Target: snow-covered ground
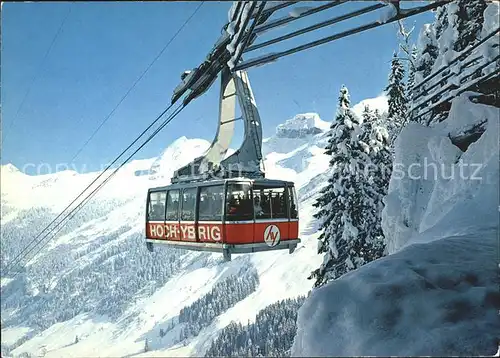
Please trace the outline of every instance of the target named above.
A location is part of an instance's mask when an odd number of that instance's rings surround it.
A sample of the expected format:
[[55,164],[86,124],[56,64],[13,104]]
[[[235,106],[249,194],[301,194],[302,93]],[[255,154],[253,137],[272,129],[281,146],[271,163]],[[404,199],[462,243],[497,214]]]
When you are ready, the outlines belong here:
[[[389,255],[353,271],[315,291],[300,309],[298,319],[298,330],[292,350],[292,356],[347,356],[370,355],[398,356],[431,355],[443,356],[456,355],[493,355],[497,352],[500,335],[498,312],[500,308],[498,252],[499,145],[498,138],[500,118],[498,108],[470,102],[468,92],[454,100],[448,119],[431,128],[412,123],[403,130],[396,143],[396,162],[402,174],[392,176],[383,216],[383,228],[388,241]],[[451,143],[450,138],[486,120],[486,131],[463,152]]]
[[[314,197],[321,188],[329,160],[323,153],[329,123],[321,120],[315,113],[298,115],[277,128],[276,135],[264,140],[266,176],[270,178],[284,178],[295,181],[300,195],[300,228],[302,243],[291,256],[287,251],[234,256],[232,262],[224,263],[218,254],[162,250],[156,250],[153,256],[146,250],[143,240],[144,193],[148,187],[165,185],[174,171],[202,153],[210,145],[206,141],[181,137],[156,158],[134,161],[124,166],[95,198],[67,230],[63,230],[43,251],[30,261],[26,277],[22,274],[10,283],[8,279],[2,279],[2,350],[9,349],[14,356],[26,352],[35,355],[43,354],[48,357],[77,356],[202,356],[220,330],[233,321],[245,324],[254,320],[258,311],[279,300],[307,294],[312,284],[307,278],[310,272],[320,264],[321,256],[316,253],[317,231],[312,218]],[[23,246],[23,241],[32,237],[94,179],[97,173],[80,174],[69,171],[40,176],[28,176],[10,165],[2,166],[2,259],[13,257]],[[160,339],[159,330],[180,314],[180,310],[211,290],[215,283],[244,267],[253,267],[258,271],[260,283],[256,291],[224,313],[195,337],[175,344],[178,334],[175,329]],[[387,105],[384,97],[371,101],[382,112]],[[143,353],[146,338],[151,351]]]
[[463,356],[493,355],[496,351],[500,330],[498,314],[500,296],[498,292],[498,269],[495,264],[498,256],[497,228],[489,231],[478,231],[469,235],[448,237],[429,243],[412,245],[394,254],[373,262],[314,292],[299,311],[298,331],[292,352],[294,356]]
[[[499,113],[496,107],[470,103],[468,98],[473,93],[467,92],[454,100],[448,119],[432,127],[426,127],[412,123],[405,128],[396,142],[396,163],[401,180],[393,179],[390,184],[383,219],[384,230],[387,234],[388,248],[390,253],[395,252],[407,244],[415,242],[414,235],[419,235],[419,243],[434,232],[440,237],[466,233],[479,227],[498,227],[498,149]],[[478,124],[485,122],[486,131],[477,142],[472,143],[464,153],[451,142],[450,137],[456,137],[466,132]]]

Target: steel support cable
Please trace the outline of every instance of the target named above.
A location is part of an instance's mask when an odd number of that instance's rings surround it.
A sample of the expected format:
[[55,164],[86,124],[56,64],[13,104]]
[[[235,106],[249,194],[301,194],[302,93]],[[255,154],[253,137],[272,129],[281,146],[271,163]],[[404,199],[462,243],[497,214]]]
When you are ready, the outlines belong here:
[[349,0],[342,0],[340,1],[332,1],[326,4],[316,7],[310,9],[302,12],[297,16],[293,16],[289,15],[269,22],[261,25],[255,28],[254,34],[258,34],[264,31],[269,30],[276,27],[284,25],[288,23],[320,12],[336,6],[341,5]]
[[[265,17],[272,14],[274,12],[284,8],[295,4],[301,1],[284,1],[276,5],[268,7],[268,8],[263,10],[262,16]],[[257,14],[251,14],[250,18],[254,18],[256,17],[255,15]]]
[[[201,4],[197,7],[165,45],[153,60],[136,80],[109,114],[104,119],[99,126],[80,149],[76,153],[71,160],[72,161],[80,154],[89,142],[90,142],[100,129],[112,115],[133,89],[161,56],[198,11],[204,3],[202,0]],[[173,102],[158,118],[139,135],[134,142],[130,145],[99,175],[86,187],[80,195],[76,198],[50,223],[35,237],[34,241],[47,230],[73,203],[101,177],[105,171],[109,169],[115,162],[149,130],[161,117],[165,113],[175,104]],[[30,245],[28,244],[13,260],[16,260],[26,249]]]
[[[439,101],[439,97],[441,97],[446,91],[453,90],[452,85],[454,84],[450,83],[443,86],[435,92],[433,94],[429,95],[422,100],[417,103],[416,105],[411,108],[412,111],[416,111],[420,109],[430,102],[436,99]],[[496,57],[491,60],[489,60],[482,64],[478,65],[478,67],[474,68],[474,72],[466,73],[463,77],[459,76],[463,73],[460,73],[459,75],[453,74],[445,79],[448,79],[454,77],[460,81],[468,78],[472,76],[475,71],[481,70],[496,62],[500,57],[498,54]],[[438,86],[440,82],[439,81],[436,85],[431,87],[430,90]],[[479,57],[475,60],[482,58],[483,57]],[[464,68],[460,69],[464,71]],[[432,107],[435,104],[431,104]],[[425,108],[420,111],[427,109]],[[461,85],[457,86],[460,87]]]
[[[46,226],[32,241],[35,241],[55,222],[62,216],[64,212],[74,204],[99,178],[114,164],[148,131],[157,123],[160,119],[174,104],[170,104],[138,137],[125,149],[120,153],[118,157],[115,158],[112,163],[107,166],[78,196],[69,204],[63,209],[61,213]],[[28,244],[11,262],[18,259],[20,257],[30,244]]]
[[284,41],[297,36],[313,31],[317,30],[321,28],[335,24],[354,17],[380,9],[387,6],[387,5],[379,3],[379,4],[372,5],[353,12],[338,16],[322,22],[312,25],[267,41],[250,46],[244,49],[244,53],[245,53],[261,48],[280,42]]
[[500,32],[500,27],[494,30],[488,34],[483,38],[475,44],[465,49],[456,56],[448,63],[427,76],[427,77],[423,78],[421,82],[414,86],[413,90],[416,90],[445,70],[450,68],[454,64],[459,61],[467,58],[469,54],[470,54],[476,49],[491,38],[495,36],[496,34]]
[[[239,45],[235,47],[235,51],[233,55],[234,57],[233,64],[237,64],[242,55],[243,51],[247,46],[252,36],[255,36],[252,31],[256,28],[255,27],[259,20],[265,6],[265,3],[261,3],[259,7],[253,22],[250,27],[246,31],[246,36],[241,35],[239,39],[237,39],[237,43],[242,42],[242,47],[238,50]],[[243,26],[246,27],[248,24],[248,20]],[[253,7],[252,10],[253,12]]]
[[[4,271],[8,272],[10,268],[18,264],[25,258],[53,232],[57,228],[63,223],[65,219],[72,215],[72,217],[87,204],[90,200],[126,163],[167,125],[185,108],[185,105],[180,104],[174,111],[148,138],[103,181],[74,208],[51,230],[42,238],[22,256],[20,254],[16,257],[16,261],[12,260]],[[171,105],[161,113],[153,123],[156,123],[168,110],[173,105]],[[38,251],[39,252],[43,249],[48,242],[56,236],[54,235],[42,245]],[[108,170],[110,166],[109,166],[97,177],[99,177]],[[88,188],[87,188],[77,197],[80,197]],[[38,238],[37,236],[31,243],[35,242]],[[16,272],[13,277],[17,276],[18,272]],[[55,233],[57,234],[62,228],[62,227]],[[63,212],[71,205],[70,204]],[[129,146],[125,151],[128,150]],[[63,214],[61,213],[58,217]]]
[[160,52],[156,56],[152,61],[135,81],[125,94],[114,107],[109,114],[105,117],[83,145],[77,152],[69,162],[73,162],[95,136],[103,126],[110,118],[118,108],[121,104],[128,96],[131,92],[142,79],[151,68],[162,55],[179,34],[189,22],[193,18],[204,3],[204,1],[202,1],[189,17],[185,21],[164,46]]
[[35,82],[42,71],[44,65],[56,41],[61,33],[64,26],[72,10],[73,2],[70,5],[67,13],[63,19],[47,50],[45,53],[41,63],[38,69],[35,73],[31,80],[27,90],[14,116],[14,118],[5,132],[9,132],[17,120],[21,111],[32,88]]
[[234,71],[246,69],[252,67],[263,65],[267,63],[272,62],[282,57],[289,55],[336,40],[346,37],[378,27],[412,16],[434,9],[444,4],[448,3],[448,0],[438,0],[430,4],[423,6],[402,11],[396,16],[390,19],[386,22],[372,22],[365,25],[342,32],[307,43],[284,51],[273,53],[263,56],[247,60],[235,66]]

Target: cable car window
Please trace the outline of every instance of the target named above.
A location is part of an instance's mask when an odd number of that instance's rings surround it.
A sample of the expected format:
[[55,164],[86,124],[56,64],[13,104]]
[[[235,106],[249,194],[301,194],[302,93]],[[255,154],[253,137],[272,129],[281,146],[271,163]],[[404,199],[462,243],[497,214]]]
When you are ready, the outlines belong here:
[[149,195],[148,218],[148,220],[153,221],[164,221],[165,217],[165,209],[166,191],[160,192],[151,192]]
[[203,221],[221,221],[222,217],[224,197],[224,187],[221,185],[217,186],[212,186],[200,187],[199,206],[199,213],[198,220]]
[[255,185],[253,189],[253,200],[255,215],[256,219],[269,219],[288,218],[287,201],[285,187],[276,187],[272,188],[264,186]]
[[182,197],[181,220],[184,221],[195,221],[195,206],[196,200],[197,188],[188,188],[183,190]]
[[167,195],[167,199],[166,218],[167,221],[177,221],[179,218],[179,190],[170,190]]
[[297,201],[296,192],[294,187],[288,187],[289,192],[290,204],[290,218],[293,219],[297,219],[298,217],[298,208]]
[[226,219],[229,221],[236,221],[253,220],[253,209],[251,193],[251,185],[248,183],[236,183],[228,185],[228,188],[226,200]]

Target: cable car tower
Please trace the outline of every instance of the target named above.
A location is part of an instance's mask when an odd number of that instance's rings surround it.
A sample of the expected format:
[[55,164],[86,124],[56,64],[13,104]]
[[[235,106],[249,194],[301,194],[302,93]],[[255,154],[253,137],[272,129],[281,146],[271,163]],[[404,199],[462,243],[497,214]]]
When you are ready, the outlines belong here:
[[[437,8],[449,1],[435,1],[428,4],[402,9],[398,1],[355,2],[359,9],[342,12],[343,5],[355,3],[343,0],[313,3],[308,2],[308,7],[297,6],[301,1],[234,1],[228,15],[229,22],[223,27],[223,32],[205,60],[197,67],[181,74],[181,82],[175,89],[171,100],[172,104],[181,99],[184,106],[207,91],[220,74],[221,81],[219,105],[218,128],[213,142],[204,154],[175,172],[169,186],[148,189],[146,224],[146,241],[148,249],[152,252],[154,244],[163,244],[184,249],[221,252],[226,260],[231,260],[231,253],[243,253],[283,249],[288,249],[291,254],[300,242],[297,199],[293,182],[265,179],[262,154],[262,129],[260,116],[246,70],[250,68],[273,62],[280,58]],[[361,16],[377,12],[380,18],[362,25],[287,49],[244,60],[243,56],[260,49]],[[280,36],[271,37],[261,42],[255,42],[260,37],[264,37],[273,29],[325,11],[331,11],[331,17]],[[244,127],[244,138],[239,150],[226,157],[234,132],[235,122],[242,119]],[[235,118],[236,101],[241,109],[241,118]],[[273,19],[273,15],[278,14],[287,8],[292,10]]]

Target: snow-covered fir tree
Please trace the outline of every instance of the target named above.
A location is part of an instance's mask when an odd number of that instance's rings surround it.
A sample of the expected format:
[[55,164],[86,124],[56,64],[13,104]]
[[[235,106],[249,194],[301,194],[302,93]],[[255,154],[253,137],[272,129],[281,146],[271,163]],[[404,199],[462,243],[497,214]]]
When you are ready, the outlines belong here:
[[427,76],[432,72],[433,66],[439,53],[439,49],[437,41],[435,36],[434,27],[430,24],[425,24],[420,33],[419,39],[418,50],[419,48],[416,64],[416,71],[415,78],[416,84],[420,83],[423,78]]
[[407,119],[407,99],[405,91],[405,85],[404,81],[405,77],[405,69],[396,53],[394,53],[391,65],[388,84],[385,90],[388,97],[388,119],[390,126],[391,134],[394,138],[397,136],[406,123]]
[[216,317],[255,291],[259,283],[258,273],[253,269],[237,275],[233,275],[215,284],[211,291],[188,306],[184,307],[179,314],[178,322],[184,325],[180,333],[179,340],[181,341],[193,336],[197,336],[201,330],[211,324]]
[[222,330],[206,352],[206,357],[239,356],[281,357],[286,356],[290,356],[290,351],[296,332],[296,326],[297,312],[305,300],[304,296],[297,297],[299,298],[282,300],[268,306],[259,312],[255,318],[254,324],[249,322],[245,326],[240,323],[232,322]]
[[[408,70],[408,77],[406,85],[406,97],[408,102],[410,102],[413,97],[413,88],[415,84],[416,60],[417,62],[418,50],[415,44],[412,48],[411,55],[411,59],[409,63]],[[407,105],[407,109],[409,108]]]
[[487,0],[456,0],[456,6],[453,8],[455,17],[454,18],[455,22],[454,26],[457,31],[457,36],[454,45],[454,50],[460,52],[469,46],[474,44],[479,40],[484,21],[484,11],[487,6]]
[[435,24],[434,29],[435,27],[435,33],[436,41],[440,39],[442,34],[443,34],[448,27],[449,23],[448,18],[448,8],[445,4],[444,6],[441,6],[436,9]]
[[[454,7],[449,5],[451,8],[448,15],[453,25],[456,36],[454,39],[453,49],[456,51],[463,51],[480,41],[484,23],[484,12],[488,5],[488,1],[484,0],[457,0]],[[499,103],[498,76],[487,81],[483,81],[470,89],[476,92],[488,94],[496,94],[497,98],[496,102]],[[481,77],[482,73],[478,71],[469,76],[469,80],[476,78]],[[483,50],[483,56],[488,51]],[[500,61],[497,61],[498,66]],[[498,44],[498,40],[495,42]]]
[[377,112],[371,111],[369,107],[365,106],[362,116],[363,120],[362,125],[362,133],[360,137],[360,143],[370,157],[372,166],[367,172],[365,176],[371,190],[367,191],[369,195],[364,198],[363,208],[366,227],[365,233],[366,251],[363,256],[367,262],[372,261],[382,256],[385,248],[384,239],[381,223],[382,219],[382,211],[384,206],[383,199],[387,193],[390,178],[392,171],[392,157],[390,149],[390,137],[387,128],[387,121]]
[[328,180],[327,186],[323,189],[314,205],[319,211],[313,216],[321,221],[321,232],[318,244],[318,253],[324,253],[323,262],[319,268],[312,272],[309,278],[315,280],[315,287],[321,286],[327,282],[363,265],[371,260],[370,249],[366,240],[367,233],[366,222],[366,198],[373,197],[373,189],[367,184],[365,174],[367,168],[372,166],[371,160],[367,150],[359,140],[361,128],[359,120],[350,108],[349,94],[347,88],[342,87],[339,97],[339,103],[337,115],[331,126],[328,142],[325,153],[331,156],[330,163],[332,176]]

